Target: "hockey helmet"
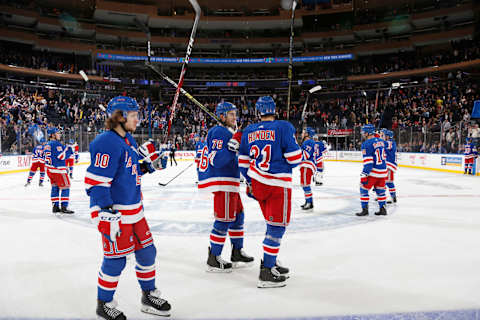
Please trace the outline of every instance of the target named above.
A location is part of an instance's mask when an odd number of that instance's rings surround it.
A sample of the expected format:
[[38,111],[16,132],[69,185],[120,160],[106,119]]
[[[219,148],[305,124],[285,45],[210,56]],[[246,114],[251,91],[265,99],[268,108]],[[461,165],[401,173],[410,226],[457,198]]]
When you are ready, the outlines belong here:
[[39,142],[40,144],[44,144],[46,141],[44,137],[43,137],[41,138],[40,138]]
[[367,124],[363,126],[362,125],[361,132],[367,134],[369,134],[370,135],[375,133],[375,127],[371,124]]
[[316,130],[311,127],[306,127],[305,130],[309,137],[314,137],[314,136],[316,132],[314,131]]
[[222,102],[217,105],[215,112],[218,117],[223,114],[224,115],[226,115],[226,113],[233,110],[237,110],[237,107],[233,104],[229,102]]
[[270,96],[261,96],[257,101],[255,106],[258,111],[259,111],[260,115],[274,115],[275,113],[275,103],[272,97]]
[[69,144],[74,144],[75,140],[74,142],[74,139],[69,139]]
[[123,117],[126,118],[129,111],[137,111],[139,110],[139,106],[136,100],[130,97],[124,96],[119,96],[112,98],[109,102],[106,110],[109,116],[110,116],[117,110],[121,110],[123,114]]
[[472,142],[472,138],[470,137],[466,137],[465,141],[467,142],[465,143],[471,143]]
[[47,128],[47,133],[48,135],[52,135],[58,132],[60,132],[60,130],[58,128],[54,127],[49,127],[51,128]]

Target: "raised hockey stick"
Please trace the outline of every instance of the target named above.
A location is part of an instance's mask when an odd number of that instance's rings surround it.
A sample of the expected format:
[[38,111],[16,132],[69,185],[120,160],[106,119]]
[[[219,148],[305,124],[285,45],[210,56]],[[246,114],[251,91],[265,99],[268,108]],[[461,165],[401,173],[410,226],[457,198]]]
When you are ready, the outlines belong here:
[[292,5],[291,21],[290,28],[290,33],[289,54],[288,76],[288,86],[287,107],[287,120],[289,119],[289,115],[291,96],[291,90],[293,74],[293,45],[294,29],[295,9],[297,4],[297,0],[293,0]]
[[305,118],[306,106],[307,108],[308,101],[310,94],[311,94],[318,91],[322,89],[323,88],[319,85],[312,88],[308,91],[305,103],[303,109],[301,117],[301,128],[306,123]]
[[171,182],[174,180],[188,169],[196,162],[193,162],[189,165],[179,173],[167,182],[165,183],[159,183],[161,182],[157,183],[161,186],[166,186]]
[[[180,88],[180,92],[184,95],[191,101],[200,108],[211,117],[220,124],[223,124],[220,118],[218,118],[215,114],[208,110],[208,108],[200,102],[189,93],[185,90],[182,88]],[[150,68],[153,72],[169,83],[173,86],[178,89],[179,87],[177,83],[176,83],[169,77],[164,73],[156,68],[152,63],[146,62],[146,66]]]
[[182,88],[185,75],[193,47],[196,32],[198,24],[201,14],[201,9],[197,1],[198,0],[189,0],[193,7],[195,11],[195,18],[190,37],[187,47],[186,55],[183,63],[179,79],[177,88],[171,108],[171,112],[168,124],[167,136],[171,135],[170,134],[171,126],[175,113],[176,107],[178,100],[181,88]]

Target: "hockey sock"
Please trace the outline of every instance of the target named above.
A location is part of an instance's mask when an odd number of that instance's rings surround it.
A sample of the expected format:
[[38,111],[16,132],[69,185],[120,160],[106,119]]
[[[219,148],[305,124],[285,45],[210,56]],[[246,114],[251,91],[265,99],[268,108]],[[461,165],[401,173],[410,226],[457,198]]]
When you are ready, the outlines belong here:
[[361,204],[362,208],[366,208],[368,206],[369,198],[369,190],[361,185],[360,188],[360,196]]
[[138,281],[142,290],[145,291],[151,291],[155,289],[155,277],[156,269],[155,265],[156,249],[153,244],[149,246],[136,251],[135,250],[136,264],[135,268]]
[[120,275],[126,264],[126,257],[118,258],[105,258],[105,256],[99,273],[98,282],[97,299],[106,302],[112,302],[113,298],[119,279]]
[[285,231],[285,227],[281,226],[274,226],[267,224],[267,229],[264,241],[263,240],[264,260],[264,267],[271,268],[275,266],[277,257],[280,247],[281,240]]
[[63,207],[68,207],[69,200],[69,196],[70,190],[68,189],[62,189],[61,192],[61,197],[60,199],[62,208]]
[[45,173],[46,172],[42,171],[40,173],[40,182],[43,182],[44,181]]
[[27,181],[27,183],[30,183],[35,173],[34,171],[30,171],[29,174]]
[[71,167],[69,167],[69,175],[72,176],[73,172],[73,166]]
[[210,235],[210,239],[211,251],[213,255],[217,256],[221,255],[222,250],[224,245],[227,233],[228,228],[230,223],[228,222],[224,222],[216,220],[214,223],[214,225]]
[[380,208],[384,207],[386,203],[386,192],[385,187],[381,188],[380,187],[376,187],[375,190],[376,193],[378,198],[378,201]]
[[392,197],[396,197],[396,191],[395,186],[393,182],[387,182],[386,185],[388,187],[390,194]]
[[52,186],[51,191],[51,197],[52,205],[55,206],[59,206],[59,190],[58,186]]
[[239,214],[238,212],[234,222],[230,223],[229,229],[228,233],[233,247],[237,249],[239,249],[243,248],[244,230],[243,231],[244,219],[244,212],[240,212]]
[[311,188],[310,186],[305,186],[303,187],[302,187],[304,191],[305,198],[307,203],[313,203],[312,193]]

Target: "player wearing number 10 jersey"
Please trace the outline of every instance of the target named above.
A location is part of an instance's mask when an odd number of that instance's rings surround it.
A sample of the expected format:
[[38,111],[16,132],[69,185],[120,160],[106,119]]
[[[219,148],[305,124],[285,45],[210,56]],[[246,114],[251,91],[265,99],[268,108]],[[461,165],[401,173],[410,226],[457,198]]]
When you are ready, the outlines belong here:
[[277,258],[280,247],[280,243],[286,228],[290,221],[292,190],[292,169],[300,164],[302,160],[302,152],[296,141],[294,127],[288,121],[275,120],[275,101],[269,96],[265,96],[258,99],[256,107],[261,116],[261,122],[249,126],[243,131],[239,153],[239,168],[249,186],[246,193],[251,193],[259,203],[261,209],[267,225],[266,235],[263,242],[264,256],[263,264],[261,263],[258,287],[277,287],[284,286],[289,270],[278,265]]
[[368,215],[369,190],[373,187],[377,194],[380,210],[374,214],[376,215],[386,215],[386,208],[385,210],[386,198],[385,189],[387,174],[387,170],[385,146],[385,140],[375,137],[375,126],[368,124],[362,127],[362,135],[366,138],[361,147],[363,159],[363,168],[360,181],[360,191],[362,211],[356,214],[358,216],[364,216]]

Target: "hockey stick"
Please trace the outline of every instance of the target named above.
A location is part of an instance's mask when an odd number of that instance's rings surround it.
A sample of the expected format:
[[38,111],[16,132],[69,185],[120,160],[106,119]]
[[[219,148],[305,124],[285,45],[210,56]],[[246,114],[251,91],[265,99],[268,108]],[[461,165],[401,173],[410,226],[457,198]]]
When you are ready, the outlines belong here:
[[161,186],[166,186],[171,182],[174,180],[188,169],[196,162],[193,162],[188,166],[175,176],[166,183],[159,183],[161,182],[157,183]]
[[297,4],[297,0],[293,0],[292,5],[292,12],[291,16],[290,33],[289,54],[288,76],[288,86],[287,107],[287,120],[289,119],[289,115],[291,96],[291,90],[293,74],[293,45],[294,29],[295,9]]
[[305,124],[306,123],[305,118],[306,106],[307,108],[308,101],[310,94],[311,94],[318,91],[322,89],[323,88],[319,85],[312,88],[308,91],[305,103],[303,109],[301,117],[301,122],[302,126],[301,126],[302,128],[304,123]]
[[201,14],[201,9],[197,1],[198,0],[189,0],[193,7],[195,11],[195,18],[191,33],[189,42],[187,48],[186,55],[182,67],[179,79],[177,88],[171,108],[171,112],[168,124],[167,136],[171,135],[170,134],[171,126],[175,113],[176,107],[178,100],[181,88],[182,88],[185,75],[186,71],[189,61],[192,50],[196,32],[198,24]]
[[[180,92],[184,95],[191,101],[216,121],[220,124],[224,124],[223,123],[220,118],[219,118],[213,113],[209,111],[207,107],[200,102],[189,93],[185,90],[182,88],[180,88]],[[164,73],[163,72],[158,70],[154,65],[148,62],[145,62],[146,66],[150,68],[153,72],[162,78],[173,86],[178,89],[179,87],[177,83],[176,83],[169,77]]]

